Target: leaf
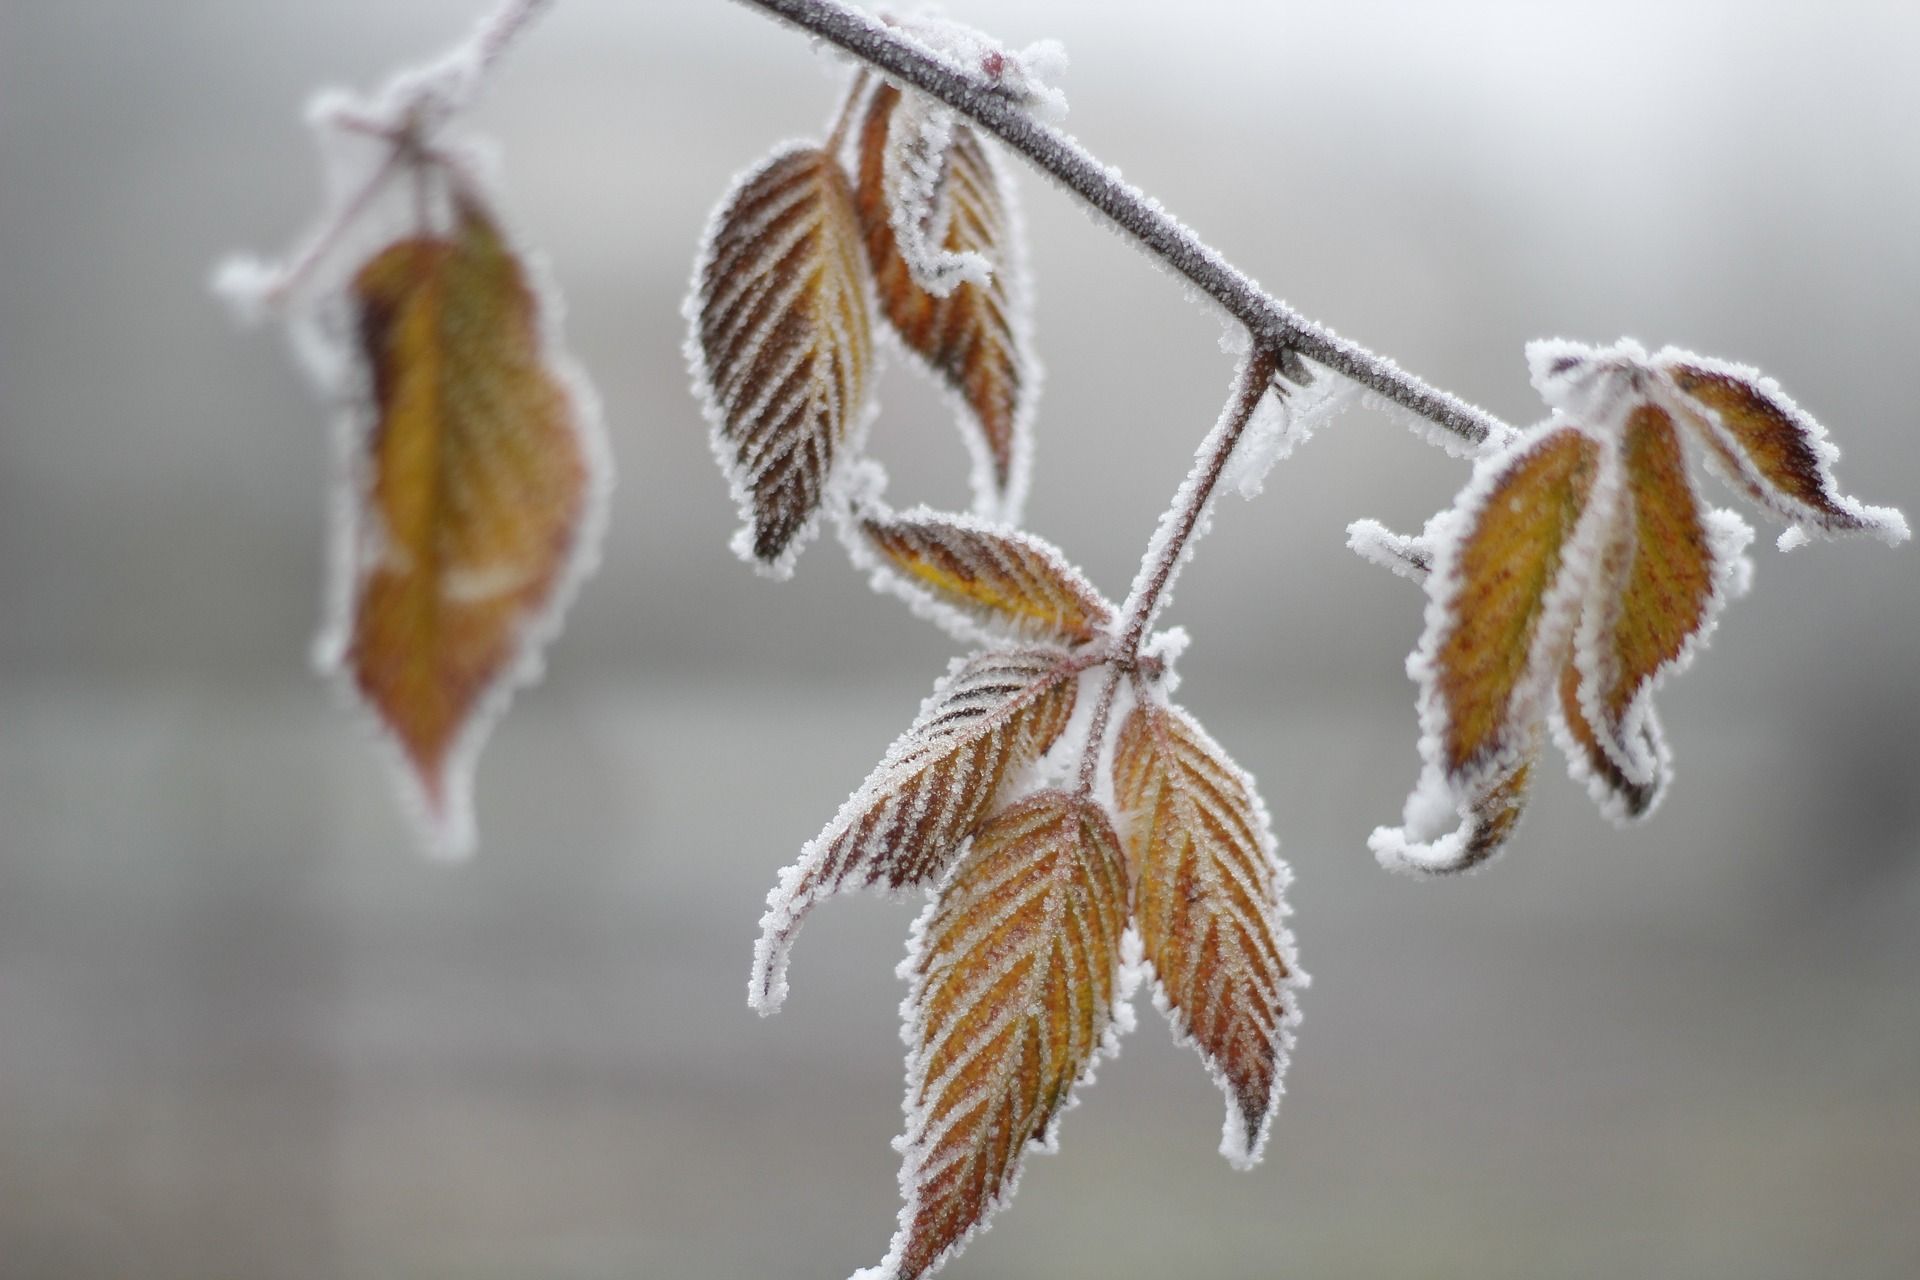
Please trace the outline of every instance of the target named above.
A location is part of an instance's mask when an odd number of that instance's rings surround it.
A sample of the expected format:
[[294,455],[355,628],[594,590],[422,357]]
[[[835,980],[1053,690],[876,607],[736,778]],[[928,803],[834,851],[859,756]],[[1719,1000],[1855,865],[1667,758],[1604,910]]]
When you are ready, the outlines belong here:
[[872,343],[866,274],[851,192],[838,163],[818,148],[797,146],[779,152],[735,187],[714,218],[702,250],[689,309],[694,332],[687,353],[714,432],[713,447],[747,524],[735,540],[735,549],[768,572],[783,576],[817,524],[817,514],[840,457],[867,414],[872,367]]
[[[928,117],[903,107],[900,89],[882,83],[872,94],[858,137],[856,205],[882,313],[905,345],[960,398],[976,455],[975,498],[980,511],[1014,518],[1024,484],[1025,440],[1037,378],[1025,338],[1025,285],[1019,278],[1015,230],[996,166],[973,128],[953,121],[936,133],[915,127]],[[944,260],[983,264],[990,274],[983,284],[976,268],[952,269],[945,280],[952,291],[938,297],[923,286],[902,250],[897,218],[910,219],[941,246]],[[900,184],[887,176],[909,162],[922,176],[919,206],[903,209],[896,199]],[[918,253],[914,257],[934,269],[921,271],[922,279],[940,275],[939,264]],[[918,146],[922,154],[903,162],[897,151]]]
[[879,885],[894,891],[932,883],[946,868],[964,840],[990,811],[1007,780],[1046,752],[1063,731],[1074,706],[1077,683],[1059,650],[991,651],[974,656],[938,684],[914,723],[817,838],[808,844],[769,895],[750,988],[750,1003],[765,1014],[777,1010],[785,995],[788,952],[804,917],[818,902],[847,890]]
[[911,602],[931,604],[942,622],[957,612],[963,631],[1030,641],[1075,645],[1093,642],[1112,621],[1113,608],[1054,546],[1021,531],[965,517],[947,516],[925,510],[864,518],[859,525],[866,546],[876,553],[884,575],[876,583],[901,586]]
[[907,965],[913,987],[907,1001],[908,1083],[901,1224],[879,1275],[907,1280],[926,1274],[959,1249],[1012,1194],[1027,1147],[1052,1148],[1056,1120],[1075,1085],[1088,1079],[1101,1050],[1111,1047],[1121,993],[1120,960],[1128,893],[1125,857],[1106,814],[1092,801],[1060,791],[1036,793],[986,822],[918,925]]
[[394,243],[362,266],[348,288],[357,319],[358,353],[368,368],[373,420],[355,467],[362,476],[351,547],[351,602],[339,660],[359,692],[396,739],[417,781],[436,846],[463,853],[471,840],[469,777],[489,709],[526,673],[569,581],[578,575],[583,523],[602,478],[585,442],[580,412],[543,341],[539,302],[521,264],[475,198],[455,196],[456,225],[451,236],[420,236]]
[[1614,752],[1605,748],[1589,721],[1578,694],[1582,675],[1571,661],[1564,666],[1559,685],[1559,726],[1565,734],[1561,744],[1567,755],[1575,778],[1585,782],[1591,796],[1607,815],[1621,822],[1645,817],[1656,806],[1670,778],[1669,754],[1653,708],[1649,703],[1637,726],[1639,755],[1655,762],[1650,776],[1637,780],[1622,770]]
[[1297,1014],[1293,989],[1302,982],[1280,898],[1289,875],[1276,856],[1267,816],[1248,779],[1188,715],[1169,705],[1139,705],[1124,720],[1114,748],[1114,785],[1134,886],[1133,909],[1147,961],[1153,966],[1163,1003],[1180,1039],[1191,1041],[1227,1095],[1222,1151],[1238,1168],[1257,1164],[1279,1096]]
[[1455,545],[1442,549],[1444,560],[1426,584],[1433,603],[1417,666],[1423,672],[1423,717],[1436,750],[1435,763],[1458,784],[1466,784],[1474,771],[1489,767],[1503,773],[1522,744],[1533,702],[1556,670],[1553,660],[1562,654],[1572,608],[1561,573],[1569,545],[1587,507],[1603,445],[1577,428],[1560,425],[1498,457],[1461,499]]
[[1498,855],[1512,837],[1522,817],[1541,742],[1540,720],[1529,720],[1520,739],[1497,766],[1484,768],[1462,783],[1451,782],[1436,765],[1428,764],[1407,803],[1401,828],[1377,827],[1368,840],[1380,863],[1389,870],[1419,876],[1452,875],[1474,870]]
[[1712,627],[1721,603],[1717,585],[1726,575],[1718,565],[1707,519],[1689,478],[1684,450],[1671,418],[1660,406],[1642,401],[1625,416],[1619,446],[1624,484],[1609,536],[1600,556],[1571,659],[1578,672],[1578,719],[1568,711],[1569,728],[1584,748],[1588,739],[1608,757],[1620,779],[1632,785],[1622,792],[1628,812],[1644,812],[1653,802],[1663,757],[1644,732],[1656,679],[1684,664]]
[[1840,492],[1831,472],[1839,451],[1828,440],[1824,428],[1756,370],[1670,349],[1661,352],[1656,364],[1678,391],[1687,415],[1732,482],[1765,509],[1800,526],[1811,526],[1830,532],[1865,531],[1893,545],[1910,535],[1904,517],[1892,508],[1866,506]]

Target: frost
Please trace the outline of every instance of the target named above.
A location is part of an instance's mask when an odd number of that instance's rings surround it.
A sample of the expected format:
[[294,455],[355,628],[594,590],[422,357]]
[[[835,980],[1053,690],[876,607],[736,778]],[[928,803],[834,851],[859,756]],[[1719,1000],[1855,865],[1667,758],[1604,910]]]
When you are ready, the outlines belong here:
[[980,252],[947,250],[945,246],[954,212],[953,201],[942,198],[949,178],[949,157],[956,126],[953,111],[915,92],[903,95],[890,120],[883,164],[889,219],[898,249],[913,281],[934,298],[948,298],[962,283],[987,288],[994,274],[991,262]]
[[1425,535],[1399,535],[1372,519],[1359,519],[1348,525],[1348,547],[1363,559],[1417,583],[1425,581],[1432,568],[1434,553],[1433,541]]
[[1317,367],[1303,386],[1276,379],[1259,402],[1235,450],[1221,474],[1220,483],[1249,500],[1259,495],[1272,468],[1360,398],[1361,387],[1344,378]]
[[1014,52],[1006,49],[995,39],[981,31],[937,15],[922,13],[893,23],[898,30],[978,84],[1017,103],[1041,119],[1057,124],[1068,114],[1067,98],[1053,83],[1065,70],[1069,61],[1063,45],[1055,39],[1041,40]]

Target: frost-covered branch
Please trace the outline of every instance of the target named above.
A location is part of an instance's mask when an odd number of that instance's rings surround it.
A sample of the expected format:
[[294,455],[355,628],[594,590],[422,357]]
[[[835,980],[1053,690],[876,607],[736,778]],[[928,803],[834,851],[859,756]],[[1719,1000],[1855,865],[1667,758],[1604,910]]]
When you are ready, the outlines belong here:
[[1189,552],[1193,536],[1199,531],[1216,487],[1279,366],[1279,359],[1265,349],[1254,349],[1243,359],[1221,418],[1200,445],[1194,467],[1159,524],[1124,610],[1125,620],[1118,649],[1124,660],[1135,657],[1172,581]]
[[1029,160],[1219,304],[1265,348],[1291,350],[1334,371],[1441,428],[1476,445],[1511,435],[1513,429],[1483,410],[1406,373],[1394,363],[1298,314],[1224,259],[1158,203],[1123,181],[1064,132],[1045,124],[987,80],[968,73],[912,38],[837,0],[739,0],[778,17],[847,52],[889,77],[943,102]]

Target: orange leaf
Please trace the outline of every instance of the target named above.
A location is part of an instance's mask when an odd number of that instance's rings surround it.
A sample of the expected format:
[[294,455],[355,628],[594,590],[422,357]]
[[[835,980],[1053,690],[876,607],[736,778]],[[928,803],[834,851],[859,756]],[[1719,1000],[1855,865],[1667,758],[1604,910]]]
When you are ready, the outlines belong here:
[[1178,1038],[1191,1040],[1225,1092],[1229,1106],[1221,1151],[1240,1168],[1257,1162],[1279,1096],[1295,1019],[1294,988],[1301,982],[1280,896],[1288,877],[1277,857],[1266,814],[1248,779],[1189,716],[1173,706],[1140,705],[1124,720],[1115,745],[1114,784],[1134,883],[1133,914]]
[[813,905],[846,890],[880,885],[892,891],[933,883],[999,797],[1004,782],[1051,748],[1070,718],[1078,685],[1059,650],[991,651],[973,657],[938,685],[914,723],[817,838],[807,845],[770,895],[749,992],[753,1006],[771,1014],[785,997],[787,956],[796,932]]
[[1572,607],[1560,575],[1567,549],[1585,511],[1603,446],[1578,429],[1562,425],[1519,446],[1492,465],[1491,481],[1471,488],[1459,516],[1465,526],[1448,559],[1427,581],[1435,606],[1419,653],[1426,657],[1422,713],[1438,743],[1437,763],[1456,784],[1481,767],[1501,768],[1522,745],[1537,686],[1550,681],[1554,670],[1546,664],[1565,650],[1550,633],[1567,631]]
[[1111,1040],[1120,985],[1120,946],[1128,912],[1125,857],[1105,812],[1084,797],[1053,790],[1036,794],[997,814],[983,826],[917,928],[909,962],[914,987],[907,1001],[909,1056],[902,1223],[879,1274],[906,1280],[923,1275],[955,1252],[1012,1193],[1028,1145],[1051,1148],[1057,1115]]
[[901,91],[883,83],[873,92],[858,136],[857,209],[882,311],[899,337],[960,399],[986,474],[976,496],[984,511],[1013,506],[1023,485],[1021,453],[1034,385],[1033,363],[1023,333],[1024,284],[1012,279],[1017,268],[1015,234],[997,170],[981,139],[967,124],[953,123],[942,154],[913,156],[912,163],[936,173],[936,189],[928,213],[947,255],[977,255],[992,271],[985,284],[970,280],[955,284],[944,297],[924,289],[900,249],[888,172],[890,150],[898,167],[901,147],[929,147],[929,136],[913,127],[920,114],[903,107]]
[[475,200],[459,198],[454,234],[400,240],[364,264],[350,284],[358,322],[359,353],[368,366],[374,419],[356,467],[365,477],[352,542],[352,593],[341,661],[359,691],[397,740],[424,796],[437,845],[459,853],[470,839],[468,777],[487,706],[498,701],[525,665],[576,567],[582,527],[597,479],[575,405],[543,344],[538,301],[519,262]]
[[747,523],[733,545],[768,572],[784,575],[817,522],[817,513],[839,457],[868,411],[872,359],[866,276],[851,191],[838,163],[816,147],[782,150],[739,184],[721,205],[702,249],[689,308],[694,329],[688,355],[714,431],[714,448]]
[[1075,645],[1093,641],[1111,621],[1113,609],[1055,547],[1020,530],[924,511],[867,518],[859,523],[867,545],[877,552],[891,579],[904,585],[910,600],[930,602],[987,632],[1019,639]]
[[1577,778],[1587,782],[1590,795],[1605,813],[1618,819],[1636,819],[1649,814],[1657,803],[1668,781],[1667,748],[1650,704],[1638,724],[1638,752],[1656,762],[1651,778],[1636,782],[1623,771],[1613,752],[1606,749],[1590,724],[1579,696],[1580,672],[1571,661],[1563,669],[1559,687],[1559,714],[1566,736],[1562,743]]
[[1833,532],[1868,531],[1893,545],[1909,537],[1907,523],[1897,510],[1865,506],[1838,491],[1831,467],[1838,454],[1821,425],[1756,370],[1671,350],[1661,352],[1657,364],[1680,393],[1691,422],[1732,481],[1760,505],[1787,520]]
[[1628,811],[1645,811],[1654,797],[1663,762],[1643,732],[1655,678],[1683,664],[1712,625],[1720,604],[1717,587],[1723,576],[1707,519],[1693,488],[1680,438],[1668,413],[1657,405],[1641,402],[1629,412],[1622,427],[1619,449],[1624,481],[1611,533],[1599,559],[1572,658],[1579,672],[1577,717],[1563,706],[1571,732],[1584,749],[1589,738],[1612,761],[1612,771],[1595,771],[1603,779],[1615,773],[1632,786],[1623,792]]

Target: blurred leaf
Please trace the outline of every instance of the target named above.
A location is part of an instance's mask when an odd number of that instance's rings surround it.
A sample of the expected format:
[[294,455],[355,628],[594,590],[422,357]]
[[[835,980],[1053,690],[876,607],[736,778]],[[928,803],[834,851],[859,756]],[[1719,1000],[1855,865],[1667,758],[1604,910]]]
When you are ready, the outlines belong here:
[[455,850],[467,841],[464,778],[482,715],[538,640],[536,618],[552,599],[574,555],[592,484],[574,404],[543,349],[537,301],[522,267],[476,200],[456,199],[456,228],[450,237],[422,236],[396,242],[366,263],[350,283],[376,416],[361,458],[365,506],[354,543],[355,577],[344,662],[358,688],[397,739],[418,778],[438,838]]

